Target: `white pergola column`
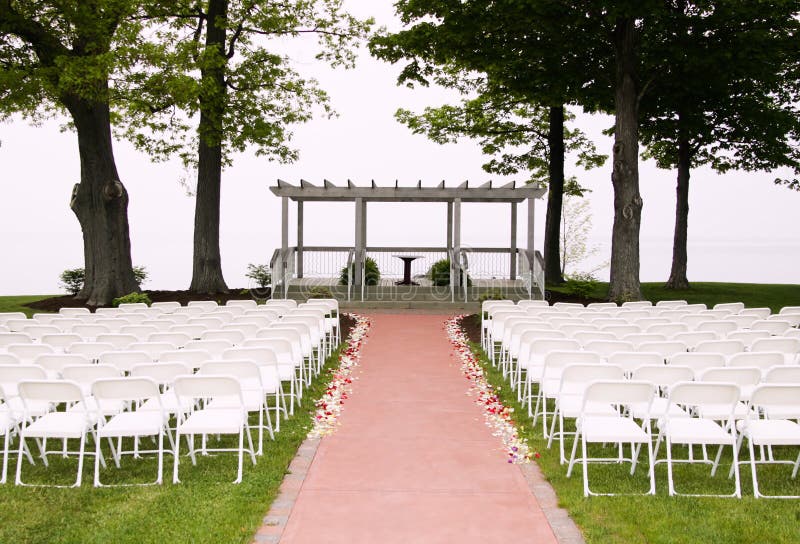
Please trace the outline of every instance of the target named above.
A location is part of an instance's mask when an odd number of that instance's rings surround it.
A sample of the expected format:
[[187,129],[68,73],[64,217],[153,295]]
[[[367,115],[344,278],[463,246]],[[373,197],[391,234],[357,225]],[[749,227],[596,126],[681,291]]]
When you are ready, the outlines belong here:
[[364,213],[365,209],[363,198],[355,198],[355,249],[354,272],[354,285],[361,285],[362,280],[361,275],[361,260],[363,259],[365,247],[365,236],[366,230]]
[[449,253],[453,246],[453,202],[448,200],[447,205],[447,226],[446,247]]
[[528,206],[527,229],[527,248],[532,254],[534,251],[534,236],[535,214],[535,198],[528,198],[527,201]]
[[285,289],[288,281],[287,274],[288,264],[287,260],[288,246],[288,223],[289,201],[289,197],[281,197],[281,256],[279,264],[279,277],[283,284]]
[[517,202],[511,202],[511,222],[510,245],[510,280],[515,280],[517,275]]
[[297,206],[297,278],[303,278],[303,248],[304,210],[304,201],[298,199]]

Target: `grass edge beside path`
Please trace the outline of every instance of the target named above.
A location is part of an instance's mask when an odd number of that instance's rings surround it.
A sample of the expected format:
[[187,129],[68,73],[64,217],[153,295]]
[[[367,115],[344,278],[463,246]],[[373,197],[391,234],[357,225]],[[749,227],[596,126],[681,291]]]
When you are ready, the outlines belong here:
[[58,295],[17,295],[15,296],[0,296],[0,313],[11,312],[22,312],[26,314],[26,316],[30,317],[38,311],[29,307],[26,304],[50,298]]
[[[743,499],[726,499],[683,497],[668,497],[666,490],[665,465],[661,464],[657,470],[657,496],[583,497],[581,469],[577,466],[571,478],[566,478],[566,465],[560,465],[557,443],[550,450],[542,437],[540,420],[536,429],[532,429],[526,410],[516,399],[516,392],[511,390],[499,371],[492,366],[479,343],[470,342],[470,347],[483,368],[487,379],[504,405],[512,409],[519,434],[527,440],[531,450],[539,452],[540,458],[535,461],[558,496],[559,506],[565,509],[581,530],[587,544],[640,544],[649,543],[692,544],[705,542],[747,544],[756,542],[788,544],[796,542],[800,529],[800,501],[754,499],[749,482],[749,467],[742,465]],[[610,490],[624,488],[627,482],[606,481],[597,473],[596,464],[590,468],[592,486],[605,483]],[[476,314],[463,319],[480,319]],[[641,469],[637,474],[643,479]]]

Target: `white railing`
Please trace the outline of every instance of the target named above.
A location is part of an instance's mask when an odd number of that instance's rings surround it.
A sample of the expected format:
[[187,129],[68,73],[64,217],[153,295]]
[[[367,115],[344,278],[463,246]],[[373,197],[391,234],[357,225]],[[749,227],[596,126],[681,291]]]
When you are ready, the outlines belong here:
[[526,249],[518,249],[520,274],[528,294],[528,298],[533,298],[534,291],[542,301],[545,297],[545,284],[544,263],[542,255],[539,251],[532,252]]

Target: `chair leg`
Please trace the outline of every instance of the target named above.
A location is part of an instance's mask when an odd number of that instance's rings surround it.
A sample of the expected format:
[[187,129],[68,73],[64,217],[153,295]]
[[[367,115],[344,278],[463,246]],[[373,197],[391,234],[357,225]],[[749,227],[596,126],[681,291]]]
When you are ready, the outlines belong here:
[[180,483],[178,475],[179,457],[180,437],[180,433],[181,432],[177,431],[175,439],[174,451],[173,472],[173,484]]
[[238,462],[237,477],[233,483],[236,484],[240,483],[242,481],[243,467],[243,449],[244,431],[244,427],[241,427],[239,433],[238,456]]

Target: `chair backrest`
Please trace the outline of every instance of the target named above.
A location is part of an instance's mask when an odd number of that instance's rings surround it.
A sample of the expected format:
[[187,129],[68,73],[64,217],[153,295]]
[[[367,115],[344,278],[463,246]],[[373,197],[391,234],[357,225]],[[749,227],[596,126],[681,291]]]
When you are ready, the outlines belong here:
[[736,323],[738,332],[744,329],[749,329],[753,322],[757,321],[760,319],[755,316],[745,315],[731,315],[724,320]]
[[783,306],[779,312],[779,314],[788,313],[800,313],[800,306]]
[[28,362],[33,363],[35,359],[41,355],[56,353],[52,346],[44,344],[12,344],[7,346],[6,347],[6,352],[11,354],[17,356],[22,363]]
[[203,364],[198,371],[198,375],[222,375],[231,376],[235,378],[243,384],[249,382],[256,382],[260,387],[261,379],[261,373],[259,369],[259,365],[252,361],[247,359],[239,360],[232,359],[221,361],[210,361]]
[[588,384],[597,381],[605,380],[614,381],[620,381],[624,379],[624,373],[623,369],[617,366],[608,364],[572,364],[563,368],[561,373],[560,394],[582,394]]
[[549,352],[556,351],[581,351],[581,346],[578,341],[570,339],[561,339],[553,338],[551,339],[542,339],[534,340],[530,345],[530,352],[531,356],[538,356],[542,358],[542,363],[544,358]]
[[161,332],[152,334],[147,337],[147,342],[167,343],[172,345],[175,348],[183,348],[186,344],[192,340],[192,337],[185,333],[169,332]]
[[153,326],[145,325],[128,325],[120,328],[120,333],[125,334],[129,334],[134,336],[140,341],[146,341],[148,337],[152,334],[160,332],[158,328]]
[[158,318],[162,321],[175,325],[186,324],[191,317],[187,314],[171,313],[173,314],[165,314]]
[[192,368],[199,368],[203,363],[220,356],[224,349],[229,349],[230,345],[220,350],[218,355],[203,349],[188,349],[188,348],[163,352],[159,357],[159,363],[178,362],[186,365]]
[[133,351],[127,350],[125,351],[114,351],[101,353],[98,358],[99,363],[114,367],[124,372],[129,372],[134,365],[153,362],[152,356],[146,352],[142,351]]
[[80,365],[86,365],[91,364],[91,360],[86,356],[78,354],[73,354],[57,353],[55,354],[44,354],[37,357],[32,363],[41,367],[51,375],[54,374],[60,375],[63,368],[67,366]]
[[612,380],[600,380],[590,383],[585,389],[583,401],[582,413],[590,414],[600,406],[610,404],[623,406],[638,405],[649,406],[656,394],[656,390],[653,384],[646,381]]
[[677,333],[672,337],[672,340],[679,341],[687,345],[689,349],[695,349],[698,344],[708,341],[712,341],[716,339],[716,334],[709,331],[692,331]]
[[792,324],[788,320],[768,319],[753,322],[750,326],[750,330],[757,330],[769,332],[772,336],[780,336],[785,332],[792,328]]
[[114,366],[102,364],[91,364],[87,365],[72,365],[66,366],[62,369],[61,373],[64,380],[72,381],[80,385],[85,394],[89,393],[93,382],[99,379],[106,378],[117,378],[121,376],[120,370]]
[[630,324],[602,325],[600,329],[603,332],[609,332],[615,335],[617,339],[621,339],[628,335],[642,332],[641,328],[637,325],[628,323]]
[[777,352],[747,352],[735,354],[728,359],[728,367],[756,367],[761,369],[762,373],[765,373],[772,367],[784,364],[784,354]]
[[668,339],[665,335],[653,333],[634,333],[623,336],[620,340],[632,343],[637,350],[642,344],[658,342],[664,342]]
[[205,311],[212,311],[218,308],[217,302],[213,301],[190,301],[186,304],[188,308],[199,308]]
[[215,316],[213,317],[204,315],[200,317],[192,317],[187,321],[187,325],[201,325],[208,329],[220,329],[227,321],[219,317]]
[[226,302],[225,307],[238,307],[248,309],[257,307],[257,302],[252,299],[248,299],[244,300],[230,300]]
[[734,315],[733,311],[725,309],[712,309],[699,312],[698,311],[698,315],[705,316],[709,321],[718,320],[725,320],[729,315]]
[[626,374],[630,374],[640,367],[645,366],[657,365],[664,366],[664,359],[662,355],[654,352],[634,351],[623,351],[613,353],[607,357],[608,363],[622,368]]
[[637,346],[637,351],[650,352],[661,354],[663,361],[667,361],[676,354],[687,352],[688,348],[683,342],[677,341],[657,341],[655,342],[646,342],[642,343]]
[[112,344],[104,342],[77,342],[67,347],[65,353],[81,354],[93,359],[97,359],[101,353],[112,351],[115,349]]
[[276,339],[282,341],[289,341],[291,345],[293,357],[297,360],[302,360],[303,356],[302,338],[299,332],[295,330],[285,329],[270,329],[262,329],[254,340],[253,346],[258,346],[258,340],[265,339]]
[[181,307],[180,303],[176,301],[165,301],[163,302],[153,302],[150,307],[152,309],[157,309],[161,310],[165,314],[171,314]]
[[769,338],[770,334],[766,331],[744,330],[737,330],[728,334],[724,339],[741,341],[748,350],[756,340],[763,338]]
[[17,356],[12,354],[6,353],[0,353],[0,365],[15,364],[21,364],[21,362]]
[[184,346],[184,350],[202,350],[210,353],[212,356],[217,357],[221,356],[222,352],[234,346],[230,341],[224,340],[194,340],[189,342]]
[[696,377],[706,369],[713,367],[721,367],[725,365],[726,359],[725,355],[718,353],[689,352],[676,354],[670,358],[669,364],[679,366],[688,366],[694,370]]
[[190,376],[180,376],[175,378],[174,389],[179,398],[186,399],[202,399],[214,397],[222,397],[239,400],[240,406],[243,406],[242,395],[242,389],[239,381],[235,378],[231,376],[192,375]]
[[162,353],[169,351],[173,351],[175,347],[173,344],[165,342],[137,342],[129,346],[127,350],[134,351],[139,351],[144,352],[150,355],[152,361],[159,361]]
[[251,338],[255,338],[257,333],[264,326],[254,323],[232,322],[223,326],[222,331],[235,331],[242,334],[244,339]]
[[254,362],[260,366],[262,365],[277,364],[279,361],[275,351],[267,347],[241,347],[228,349],[222,353],[222,360],[249,360]]
[[578,303],[561,302],[557,302],[552,305],[552,308],[556,309],[560,311],[565,310],[572,310],[579,309],[581,310],[585,308],[584,304]]
[[545,300],[520,300],[515,304],[519,307],[525,309],[532,307],[549,307],[549,302]]
[[783,383],[787,384],[789,383],[800,384],[800,366],[788,366],[784,365],[782,366],[772,367],[766,372],[762,380],[767,383]]
[[771,315],[771,309],[766,307],[761,307],[759,308],[746,308],[740,311],[737,315],[743,315],[754,316],[760,319],[765,319]]
[[715,320],[713,321],[704,321],[697,324],[695,328],[696,331],[707,331],[715,333],[718,338],[723,338],[728,334],[737,330],[738,330],[738,326],[736,322],[724,320]]
[[297,307],[297,302],[292,299],[280,299],[272,298],[274,299],[269,299],[265,301],[265,306],[280,306],[288,308],[293,308]]
[[652,302],[644,300],[645,301],[630,301],[622,303],[621,307],[626,308],[648,308],[652,307]]
[[84,399],[81,388],[76,383],[65,380],[27,380],[19,383],[18,388],[19,395],[27,405],[27,401],[47,401],[55,403],[74,403],[83,401]]
[[751,406],[758,408],[761,413],[769,419],[771,413],[777,412],[776,417],[783,419],[800,419],[800,383],[788,384],[784,384],[771,383],[757,386],[753,391],[750,400]]
[[583,346],[586,351],[590,351],[598,353],[602,357],[607,359],[611,355],[616,352],[626,352],[635,351],[635,347],[632,343],[619,340],[609,341],[611,340],[595,340],[589,342]]
[[652,315],[650,311],[646,310],[632,310],[627,308],[618,313],[617,316],[624,319],[629,323],[636,324],[640,319],[644,319],[648,318]]
[[89,314],[92,312],[88,308],[84,307],[63,307],[59,309],[59,315],[66,316],[80,316]]
[[84,340],[93,341],[100,335],[111,333],[110,329],[104,325],[100,325],[91,323],[93,324],[84,324],[76,325],[71,328],[72,333],[80,335]]
[[721,353],[728,356],[746,351],[744,343],[738,340],[712,340],[699,343],[695,347],[695,352],[702,353]]
[[201,336],[201,340],[221,340],[226,341],[233,345],[240,345],[245,339],[245,334],[238,330],[231,330],[211,329],[204,332]]
[[0,332],[0,348],[3,348],[9,345],[16,344],[29,344],[33,343],[33,339],[28,335],[24,333],[14,332]]
[[171,386],[174,382],[176,377],[186,375],[192,375],[192,366],[180,362],[161,362],[157,363],[145,363],[136,365],[131,368],[130,375],[133,377],[145,377],[150,379],[160,385]]
[[581,343],[582,346],[586,346],[589,342],[601,340],[608,341],[616,341],[616,335],[610,332],[596,331],[580,331],[572,334],[572,337],[576,340]]
[[93,396],[98,400],[120,401],[124,400],[129,401],[144,401],[150,399],[159,399],[155,401],[160,404],[158,383],[146,377],[128,377],[126,378],[104,378],[96,380],[92,385],[91,391]]
[[661,300],[656,303],[655,307],[672,308],[679,308],[687,305],[687,301],[683,300]]
[[784,321],[788,322],[793,329],[800,326],[800,312],[796,313],[786,313],[775,315],[768,317],[768,320],[773,320]]
[[61,333],[61,329],[54,325],[40,324],[36,322],[33,323],[24,327],[21,331],[27,334],[36,341],[41,339],[44,335]]
[[592,309],[599,309],[618,308],[617,304],[613,302],[597,302],[593,303],[589,303],[586,307]]
[[800,351],[800,339],[796,338],[778,337],[772,337],[768,338],[755,340],[749,349],[754,352],[767,351],[774,351],[783,353],[787,356],[785,361],[790,364]]
[[168,332],[170,332],[186,334],[193,339],[201,339],[202,334],[210,328],[204,325],[194,324],[188,324],[188,320],[186,324],[177,324],[170,327]]
[[727,310],[733,313],[738,313],[745,308],[745,304],[741,302],[733,302],[731,303],[719,303],[714,305],[713,308],[715,310]]
[[6,398],[13,397],[18,395],[18,384],[23,381],[28,380],[45,380],[47,375],[44,369],[37,365],[24,365],[23,364],[0,364],[0,387],[4,392]]
[[762,375],[761,369],[754,367],[719,367],[706,369],[700,376],[700,381],[707,382],[713,382],[734,383],[740,386],[753,386],[760,383]]
[[720,406],[728,406],[731,419],[740,398],[740,389],[736,384],[728,383],[700,382],[682,382],[673,385],[670,389],[669,394],[670,401],[677,404],[689,406],[697,406],[709,404]]
[[135,342],[139,341],[138,337],[132,334],[118,333],[105,333],[97,336],[96,341],[101,342],[106,342],[112,344],[117,349],[125,349]]
[[141,302],[139,303],[122,303],[117,306],[118,310],[123,313],[134,313],[140,310],[145,310],[150,307],[145,303]]
[[634,370],[631,379],[650,382],[660,387],[670,387],[676,383],[692,381],[694,378],[694,373],[692,369],[686,366],[673,365],[667,366],[661,364],[655,365],[643,365]]
[[270,349],[275,352],[279,362],[286,363],[300,364],[302,361],[302,352],[299,346],[287,339],[283,338],[256,338],[245,340],[241,347],[248,348],[254,347],[255,348],[261,347]]
[[544,368],[545,376],[552,375],[554,370],[558,372],[565,367],[571,364],[582,364],[586,365],[595,364],[603,364],[602,359],[595,353],[583,351],[551,351],[544,356]]

